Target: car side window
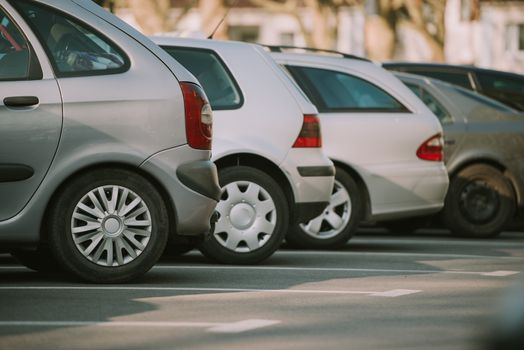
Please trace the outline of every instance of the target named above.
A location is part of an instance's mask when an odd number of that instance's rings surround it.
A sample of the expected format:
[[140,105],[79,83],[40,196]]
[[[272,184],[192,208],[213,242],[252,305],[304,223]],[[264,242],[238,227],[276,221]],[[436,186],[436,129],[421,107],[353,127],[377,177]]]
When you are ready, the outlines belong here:
[[373,84],[360,78],[341,72],[323,69],[293,66],[286,66],[300,86],[321,112],[342,112],[346,111],[365,112],[408,112],[407,108],[405,107],[393,97],[380,88]]
[[424,103],[437,117],[442,124],[450,124],[453,120],[451,116],[438,100],[431,94],[428,91],[417,85],[409,83],[404,84],[417,95]]
[[243,102],[242,96],[238,87],[227,67],[214,51],[206,49],[166,46],[161,47],[168,52],[173,57],[187,69],[198,79],[210,101],[212,109],[217,110],[227,110],[240,108]]
[[0,7],[0,81],[15,80],[25,80],[29,78],[30,62],[30,52],[29,45],[20,31],[4,11]]
[[508,77],[497,76],[496,74],[485,73],[481,72],[476,74],[479,81],[482,87],[487,90],[493,89],[494,90],[499,90],[517,93],[520,94],[524,94],[524,79],[519,80]]
[[103,35],[87,25],[67,15],[47,6],[31,2],[18,1],[13,4],[22,15],[39,38],[53,65],[56,75],[60,77],[85,76],[118,73],[126,71],[129,65],[129,61],[123,51]]
[[463,87],[471,90],[473,89],[467,72],[453,72],[435,71],[431,71],[411,70],[410,73],[418,74],[445,81],[449,83]]

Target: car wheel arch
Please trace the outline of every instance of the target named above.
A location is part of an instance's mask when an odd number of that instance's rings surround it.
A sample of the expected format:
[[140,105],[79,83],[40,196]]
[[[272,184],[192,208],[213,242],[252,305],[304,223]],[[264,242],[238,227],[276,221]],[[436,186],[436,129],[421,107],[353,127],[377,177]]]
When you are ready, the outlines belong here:
[[167,191],[161,183],[152,175],[131,164],[116,162],[106,162],[102,163],[97,163],[88,165],[84,167],[80,168],[69,174],[54,188],[46,204],[45,210],[40,221],[40,241],[45,243],[47,232],[45,219],[52,209],[53,204],[65,187],[77,177],[88,172],[95,171],[99,171],[115,169],[127,170],[143,177],[149,181],[158,191],[167,207],[169,215],[169,225],[171,230],[170,234],[171,236],[176,223],[176,209],[174,204],[168,195]]
[[461,163],[455,164],[452,168],[448,168],[448,172],[450,180],[457,176],[461,171],[471,166],[476,165],[485,165],[490,166],[500,171],[508,181],[513,191],[514,195],[517,200],[517,205],[522,205],[524,199],[521,195],[522,192],[519,188],[516,178],[506,166],[499,161],[492,158],[474,158],[472,159],[463,160]]
[[280,168],[275,163],[260,155],[249,153],[238,153],[234,154],[229,154],[221,158],[214,161],[219,170],[227,167],[240,166],[240,165],[252,167],[268,174],[276,180],[279,185],[281,185],[285,195],[289,209],[293,214],[293,204],[295,201],[295,195],[288,178]]
[[342,168],[345,171],[354,179],[360,189],[362,194],[365,199],[365,204],[363,220],[364,221],[370,220],[372,215],[370,194],[369,193],[368,187],[366,183],[363,178],[358,171],[355,170],[352,166],[348,164],[335,159],[331,159],[336,167]]

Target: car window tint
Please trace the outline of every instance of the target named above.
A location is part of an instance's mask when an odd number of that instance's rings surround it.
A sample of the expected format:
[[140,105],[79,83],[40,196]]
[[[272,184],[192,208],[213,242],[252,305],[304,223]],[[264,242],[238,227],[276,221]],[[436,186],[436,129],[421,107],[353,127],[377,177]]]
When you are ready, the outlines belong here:
[[212,108],[216,110],[233,109],[239,108],[242,103],[242,97],[238,87],[224,63],[213,51],[204,49],[197,49],[167,46],[163,46],[164,49],[194,75],[198,79],[210,101]]
[[440,102],[430,93],[425,89],[421,88],[421,99],[424,103],[437,117],[442,124],[447,124],[452,122],[452,118],[451,116]]
[[29,46],[19,29],[14,24],[4,11],[0,7],[0,80],[23,80],[29,78],[30,56]]
[[436,84],[439,89],[450,98],[455,105],[462,110],[465,115],[468,115],[476,109],[481,108],[485,110],[490,110],[513,113],[514,109],[491,98],[479,94],[456,86],[445,84]]
[[374,112],[407,112],[406,108],[393,97],[378,87],[364,80],[351,75],[335,71],[314,68],[293,66],[288,66],[289,70],[298,83],[311,100],[317,104],[317,108],[323,112],[351,111]]
[[417,95],[417,97],[421,98],[422,96],[422,91],[419,86],[418,86],[414,84],[404,82],[404,83],[411,91]]
[[468,74],[465,72],[454,72],[434,71],[430,71],[414,70],[409,72],[411,72],[416,74],[423,75],[448,82],[468,89],[472,89],[471,83]]
[[490,90],[488,89],[502,90],[511,92],[515,92],[520,94],[524,94],[524,78],[520,79],[500,76],[495,74],[487,73],[481,72],[483,73],[477,73],[477,77],[483,89]]
[[22,14],[42,43],[52,62],[56,74],[60,77],[94,75],[117,73],[127,70],[128,61],[123,52],[104,36],[88,26],[65,14],[43,5],[31,2],[19,1],[14,4]]
[[424,103],[437,117],[442,124],[452,123],[452,118],[443,105],[430,93],[425,89],[415,84],[404,82],[404,84],[418,96]]

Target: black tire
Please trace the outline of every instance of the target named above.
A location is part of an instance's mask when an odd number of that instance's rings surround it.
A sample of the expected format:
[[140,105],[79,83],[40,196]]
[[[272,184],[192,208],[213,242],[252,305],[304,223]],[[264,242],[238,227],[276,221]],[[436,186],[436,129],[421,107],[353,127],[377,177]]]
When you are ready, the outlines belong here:
[[[270,176],[255,168],[244,166],[237,166],[220,169],[218,174],[220,184],[223,189],[222,197],[217,206],[219,217],[213,234],[202,242],[198,249],[207,257],[224,264],[256,264],[266,259],[274,253],[282,243],[289,220],[289,213],[286,198],[280,186]],[[272,201],[273,205],[270,212],[263,212],[268,200]],[[250,192],[247,186],[250,182],[254,188],[259,192]],[[238,188],[237,196],[233,196],[228,188],[234,189]],[[260,225],[265,225],[267,231],[259,230]],[[230,247],[225,246],[230,243]]]
[[[49,212],[47,229],[49,247],[58,262],[67,271],[84,280],[97,283],[120,283],[129,281],[146,273],[159,259],[167,243],[169,228],[168,213],[163,199],[155,187],[143,177],[133,172],[121,169],[105,169],[87,172],[71,180],[58,195]],[[88,212],[82,211],[80,204],[90,207],[92,211],[96,211],[96,206],[87,194],[97,193],[98,204],[105,205],[100,193],[104,193],[109,203],[114,197],[115,203],[110,205],[117,208],[116,212],[107,204],[105,214],[92,215],[91,221],[74,218],[72,214],[88,216]],[[95,227],[91,230],[87,230],[90,221]],[[89,253],[89,246],[94,244],[95,248]],[[72,225],[75,230],[88,232],[73,233]],[[103,186],[102,192],[92,192]],[[91,239],[85,239],[91,234],[96,236]],[[75,233],[78,244],[72,239]],[[96,221],[101,222],[97,229]],[[99,243],[94,242],[101,236]],[[131,208],[127,214],[125,208]],[[139,202],[133,206],[134,200]]]
[[456,236],[483,238],[498,236],[512,218],[515,211],[515,195],[511,184],[498,169],[487,165],[477,163],[462,170],[450,180],[450,184],[442,214],[444,223]]
[[53,273],[58,273],[63,271],[60,266],[56,261],[54,257],[46,246],[40,246],[35,250],[15,250],[10,252],[13,257],[20,263],[26,267],[32,270],[40,272]]
[[[290,231],[286,237],[286,241],[290,247],[314,249],[337,248],[344,246],[353,235],[364,214],[365,203],[364,202],[364,197],[355,180],[342,168],[336,166],[335,184],[330,203],[326,208],[323,214],[307,223],[302,224],[298,224]],[[341,218],[342,223],[337,228],[328,220],[333,214]],[[339,200],[335,202],[339,195],[349,196],[345,203],[339,204]],[[311,227],[315,222],[321,226]],[[319,227],[318,233],[316,227]]]

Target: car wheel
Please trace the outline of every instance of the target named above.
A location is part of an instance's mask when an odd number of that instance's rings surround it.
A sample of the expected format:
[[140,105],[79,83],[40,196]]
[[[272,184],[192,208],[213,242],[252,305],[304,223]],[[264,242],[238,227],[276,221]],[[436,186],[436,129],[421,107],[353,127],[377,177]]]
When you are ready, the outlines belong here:
[[26,267],[32,270],[40,272],[61,272],[60,265],[56,261],[46,246],[40,246],[35,250],[17,250],[11,251],[11,255],[20,263]]
[[57,261],[68,271],[85,280],[97,283],[119,283],[128,281],[138,277],[147,272],[157,261],[165,248],[169,232],[168,213],[162,197],[154,186],[148,180],[130,171],[118,169],[92,171],[75,178],[67,184],[59,194],[49,214],[48,239],[50,248]]
[[336,169],[335,181],[329,205],[327,206],[322,214],[306,223],[299,224],[287,235],[286,240],[291,247],[306,248],[333,248],[342,246],[351,238],[361,219],[363,214],[363,197],[355,181],[346,171],[338,167]]
[[213,234],[202,242],[199,248],[204,255],[219,262],[229,264],[255,264],[269,257],[278,249],[284,237],[289,220],[286,200],[281,188],[274,180],[263,172],[254,168],[242,166],[219,169],[219,181],[222,188],[222,196],[216,208],[219,215]]
[[456,235],[470,237],[493,237],[500,233],[513,216],[515,209],[515,197],[512,186],[500,171],[488,165],[479,164],[470,166],[462,170],[455,176],[451,180],[442,215],[446,226]]

